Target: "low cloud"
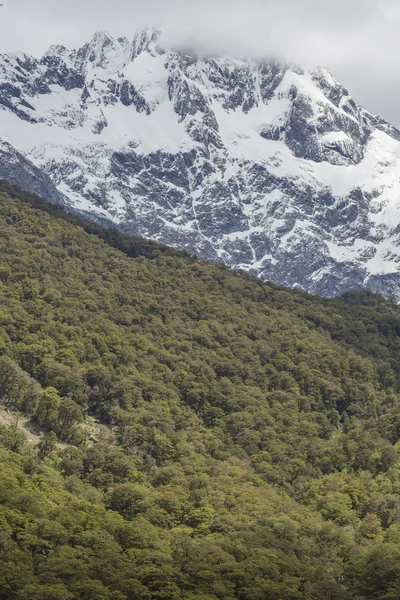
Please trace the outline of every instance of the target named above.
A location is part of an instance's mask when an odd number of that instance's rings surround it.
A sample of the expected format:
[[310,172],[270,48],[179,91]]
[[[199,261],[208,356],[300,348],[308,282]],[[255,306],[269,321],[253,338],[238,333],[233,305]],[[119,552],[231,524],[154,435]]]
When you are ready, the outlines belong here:
[[42,54],[51,43],[60,43],[72,47],[82,45],[97,29],[106,29],[116,36],[132,37],[137,28],[147,25],[154,25],[164,30],[166,36],[172,43],[190,45],[205,51],[258,57],[263,56],[274,56],[309,66],[317,64],[328,66],[349,89],[355,99],[400,127],[399,97],[400,93],[400,42],[398,34],[400,22],[400,0],[289,0],[67,0],[0,0],[4,5],[0,10],[0,51],[23,50],[37,56]]

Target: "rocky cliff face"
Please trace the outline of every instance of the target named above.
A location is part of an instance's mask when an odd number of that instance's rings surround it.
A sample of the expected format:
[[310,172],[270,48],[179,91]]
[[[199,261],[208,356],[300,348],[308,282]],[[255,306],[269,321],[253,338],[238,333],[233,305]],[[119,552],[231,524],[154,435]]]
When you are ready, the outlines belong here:
[[[17,154],[41,171],[49,190],[34,190],[54,201],[54,187],[75,210],[114,222],[122,229],[190,251],[206,259],[245,269],[263,278],[325,295],[366,287],[400,297],[400,132],[362,108],[327,70],[319,69],[311,72],[292,65],[218,57],[197,57],[184,51],[166,47],[157,31],[139,31],[132,42],[99,32],[82,49],[70,51],[60,46],[52,47],[40,61],[23,54],[0,56],[0,138],[16,147]],[[0,176],[16,181],[13,164],[1,155]]]
[[37,167],[9,144],[0,140],[0,178],[8,181],[22,188],[38,195],[46,198],[50,201],[59,204],[68,205],[68,201],[56,188],[50,178],[41,169]]

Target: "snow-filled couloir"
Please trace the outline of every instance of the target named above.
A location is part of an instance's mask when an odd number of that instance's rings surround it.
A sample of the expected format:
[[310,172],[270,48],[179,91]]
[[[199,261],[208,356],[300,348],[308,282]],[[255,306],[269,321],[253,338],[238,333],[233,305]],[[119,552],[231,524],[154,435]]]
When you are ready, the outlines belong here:
[[[113,222],[123,229],[259,275],[265,279],[327,295],[368,286],[383,293],[400,295],[400,132],[360,107],[325,68],[312,71],[271,61],[248,61],[230,57],[200,56],[165,46],[159,32],[143,29],[131,41],[99,32],[81,49],[71,51],[55,45],[39,61],[22,53],[0,56],[0,139],[40,169],[75,210]],[[0,176],[12,179],[5,153],[1,155]]]

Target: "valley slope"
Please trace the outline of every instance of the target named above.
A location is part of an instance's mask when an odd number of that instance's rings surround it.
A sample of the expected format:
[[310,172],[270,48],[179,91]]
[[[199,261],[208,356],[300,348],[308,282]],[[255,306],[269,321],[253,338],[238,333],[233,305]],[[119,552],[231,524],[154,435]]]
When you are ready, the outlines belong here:
[[[399,449],[400,427],[400,310],[395,303],[366,291],[330,300],[278,287],[219,265],[203,263],[186,254],[84,220],[4,182],[0,186],[0,408],[15,425],[0,425],[0,599],[7,600],[324,600],[331,598],[366,600],[400,597],[400,466]],[[20,425],[28,416],[39,442],[23,436]]]

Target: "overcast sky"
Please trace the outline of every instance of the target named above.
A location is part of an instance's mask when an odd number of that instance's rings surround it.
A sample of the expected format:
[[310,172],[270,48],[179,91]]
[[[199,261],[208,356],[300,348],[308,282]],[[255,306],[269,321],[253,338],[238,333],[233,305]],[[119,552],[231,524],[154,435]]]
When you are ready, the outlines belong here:
[[39,57],[53,43],[60,43],[70,47],[82,45],[96,30],[104,29],[118,37],[123,35],[132,38],[135,30],[145,25],[154,25],[163,29],[172,40],[179,42],[191,41],[202,48],[211,51],[256,56],[280,55],[299,64],[328,66],[334,74],[365,107],[400,127],[400,0],[0,0],[0,53],[19,49]]

